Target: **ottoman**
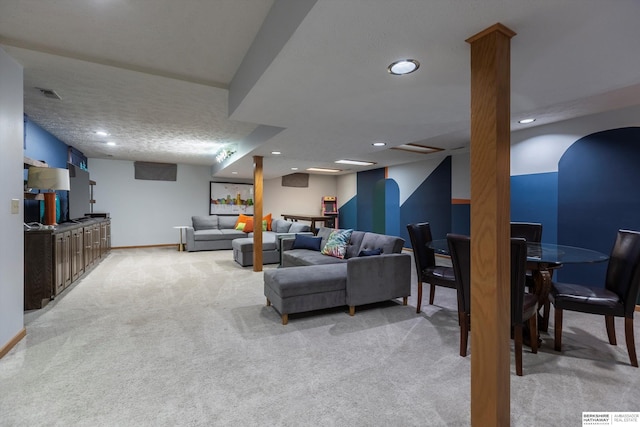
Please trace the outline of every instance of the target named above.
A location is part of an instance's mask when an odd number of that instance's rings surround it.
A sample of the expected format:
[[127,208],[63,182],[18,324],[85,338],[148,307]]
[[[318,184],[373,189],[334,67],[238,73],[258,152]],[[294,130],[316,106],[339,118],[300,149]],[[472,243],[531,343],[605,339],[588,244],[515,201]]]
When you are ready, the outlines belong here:
[[288,324],[288,314],[341,306],[345,305],[346,295],[347,263],[280,268],[264,271],[264,293],[267,299],[267,306],[273,305],[280,314],[283,326]]
[[[233,256],[235,261],[242,266],[253,266],[253,251],[254,249],[253,238],[248,238],[237,238],[232,241]],[[278,249],[275,240],[263,241],[262,247],[263,249],[263,264],[272,264],[280,262]]]

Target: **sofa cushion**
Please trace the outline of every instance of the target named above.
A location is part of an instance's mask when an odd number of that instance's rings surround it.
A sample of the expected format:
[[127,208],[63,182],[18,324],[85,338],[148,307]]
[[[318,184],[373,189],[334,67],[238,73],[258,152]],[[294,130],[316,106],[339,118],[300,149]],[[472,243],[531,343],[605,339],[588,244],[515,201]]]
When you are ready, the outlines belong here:
[[326,264],[346,263],[348,260],[320,254],[321,252],[306,250],[308,249],[293,249],[282,252],[282,265],[286,267],[297,266],[317,265]]
[[294,242],[292,248],[295,249],[307,249],[315,251],[320,251],[321,238],[302,234],[296,234]]
[[192,223],[194,230],[201,230],[218,229],[218,215],[212,215],[210,216],[192,216]]
[[351,235],[345,256],[346,260],[347,259],[359,256],[361,244],[365,234],[367,234],[364,231],[354,230]]
[[346,230],[335,230],[330,234],[326,244],[322,249],[321,254],[328,255],[342,259],[345,258],[347,248],[351,235],[353,231],[351,228]]
[[245,233],[241,231],[233,229],[221,229],[220,232],[224,237],[224,239],[228,240],[232,240],[236,238],[243,238],[247,237],[247,233]]
[[290,228],[293,223],[289,221],[287,221],[280,219],[276,219],[272,221],[272,231],[274,231],[277,233],[288,233]]
[[222,215],[218,216],[218,228],[221,229],[234,229],[237,221],[238,217],[237,215]]
[[329,236],[334,230],[333,228],[321,227],[318,230],[317,236],[322,238],[321,248],[322,247],[323,249],[327,242]]
[[288,232],[290,233],[294,233],[305,232],[311,231],[309,225],[304,224],[296,222],[293,222],[290,227]]
[[264,272],[264,277],[265,285],[270,287],[282,298],[289,298],[304,295],[316,294],[333,291],[343,290],[346,288],[347,268],[346,264],[337,266],[315,266],[303,269],[296,267],[284,269],[278,269],[268,270]]
[[194,241],[203,241],[224,240],[228,240],[227,236],[223,235],[222,230],[217,230],[219,229],[214,230],[208,229],[210,230],[202,230],[194,231]]
[[381,248],[383,254],[401,253],[404,243],[404,239],[394,236],[378,234],[377,233],[367,232],[364,236],[358,253],[361,251],[371,250]]

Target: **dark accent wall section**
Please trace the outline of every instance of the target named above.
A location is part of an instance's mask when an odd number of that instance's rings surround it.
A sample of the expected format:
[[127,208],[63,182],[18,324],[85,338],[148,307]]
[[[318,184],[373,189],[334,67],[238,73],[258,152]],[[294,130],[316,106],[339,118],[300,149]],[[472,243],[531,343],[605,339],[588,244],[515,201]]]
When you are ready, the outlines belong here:
[[538,222],[543,225],[542,242],[547,243],[557,243],[558,229],[558,173],[553,172],[551,173],[545,173],[526,175],[512,176],[510,180],[511,190],[511,220],[518,222]]
[[411,195],[400,208],[400,236],[406,240],[405,246],[410,247],[410,240],[406,228],[406,224],[429,221],[434,239],[444,239],[451,229],[452,225],[451,184],[451,157],[447,156],[440,164]]
[[345,203],[339,208],[338,225],[340,228],[349,229],[358,229],[357,224],[357,194]]
[[451,228],[451,232],[457,234],[470,235],[470,203],[459,204],[461,203],[451,204],[452,219]]
[[[608,254],[612,247],[618,229],[640,230],[640,170],[640,127],[631,127],[604,131],[592,134],[582,138],[573,144],[560,159],[558,177],[558,240],[560,244],[591,248]],[[586,284],[603,285],[606,271],[606,262],[593,265],[566,265],[558,271],[558,278],[564,281],[578,281]]]
[[[356,213],[357,220],[355,229],[363,231],[374,231],[374,199],[376,187],[376,183],[385,179],[385,170],[382,168],[357,173],[357,182],[356,186],[357,194],[357,208]],[[339,228],[344,228],[341,223]]]
[[391,179],[387,179],[383,182],[385,183],[385,215],[384,234],[399,236],[401,235],[400,212],[400,204],[399,206],[400,194],[399,187],[396,181]]

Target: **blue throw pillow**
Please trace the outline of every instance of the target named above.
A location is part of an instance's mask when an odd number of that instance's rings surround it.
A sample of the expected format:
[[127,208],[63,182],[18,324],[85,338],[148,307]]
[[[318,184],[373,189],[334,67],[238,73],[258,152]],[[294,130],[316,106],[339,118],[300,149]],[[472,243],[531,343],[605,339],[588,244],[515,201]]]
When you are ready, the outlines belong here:
[[379,255],[383,254],[382,253],[382,249],[380,248],[376,248],[378,249],[368,250],[364,250],[359,252],[358,257],[370,256]]
[[307,249],[316,251],[320,251],[321,237],[315,237],[310,235],[296,234],[292,249]]

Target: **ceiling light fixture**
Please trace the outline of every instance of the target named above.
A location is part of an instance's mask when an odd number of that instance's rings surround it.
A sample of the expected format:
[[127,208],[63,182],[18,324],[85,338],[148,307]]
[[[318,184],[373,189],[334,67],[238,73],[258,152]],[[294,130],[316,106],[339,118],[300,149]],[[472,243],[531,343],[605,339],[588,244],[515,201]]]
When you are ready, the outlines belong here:
[[380,147],[382,146],[386,146],[386,142],[375,142],[371,144],[373,145],[372,146]]
[[298,167],[293,167],[290,169],[295,171],[299,169]]
[[307,171],[320,172],[325,172],[334,173],[341,172],[341,170],[339,169],[321,168],[312,167],[306,169]]
[[335,163],[362,166],[368,166],[376,164],[377,163],[373,162],[354,160],[342,159],[341,160],[335,161]]
[[519,123],[522,124],[528,124],[533,122],[537,119],[533,118],[529,118],[525,119],[519,120]]
[[404,59],[395,62],[389,65],[387,69],[390,74],[395,75],[403,75],[411,73],[415,71],[420,67],[420,63],[414,59]]
[[417,153],[427,154],[440,151],[444,149],[413,143],[409,143],[396,146],[391,148],[393,149],[407,151]]
[[271,154],[275,155],[279,155],[282,153],[279,151],[272,151]]
[[107,144],[105,145],[114,146],[117,144],[115,142],[111,141],[105,143]]
[[111,135],[108,132],[100,130],[98,130],[94,132],[96,135],[101,136],[103,137]]

